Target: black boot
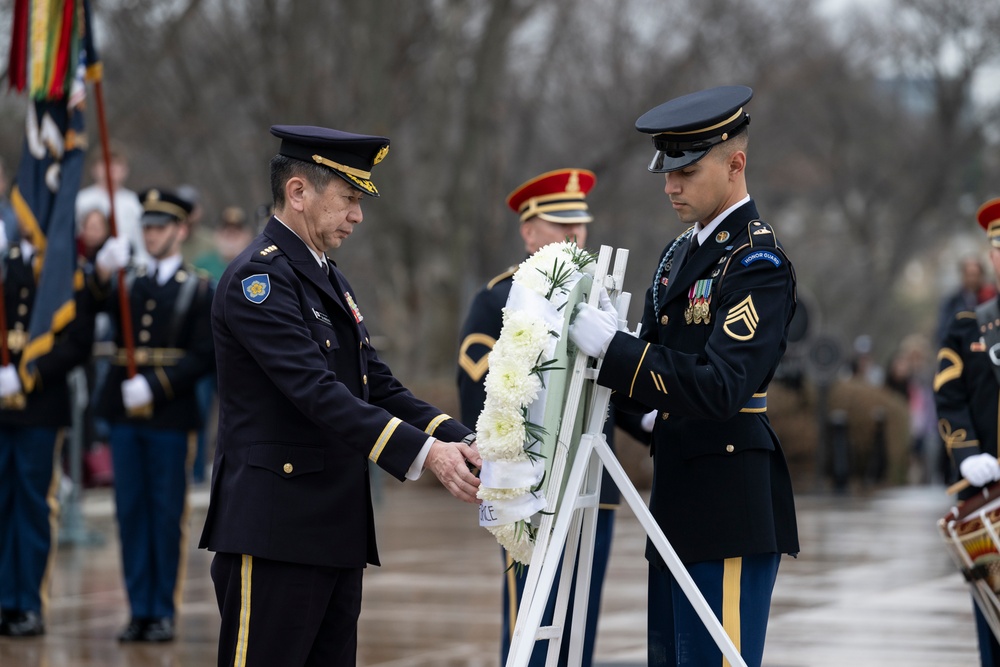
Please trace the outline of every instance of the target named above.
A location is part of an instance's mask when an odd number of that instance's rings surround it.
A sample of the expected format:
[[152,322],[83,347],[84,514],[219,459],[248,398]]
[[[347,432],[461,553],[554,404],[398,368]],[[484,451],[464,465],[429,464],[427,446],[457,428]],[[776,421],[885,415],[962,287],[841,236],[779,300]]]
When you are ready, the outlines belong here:
[[118,642],[134,642],[141,641],[144,633],[149,621],[144,618],[132,618],[128,624],[118,637]]
[[7,626],[7,636],[16,637],[29,637],[43,635],[45,632],[44,624],[40,614],[34,611],[22,612],[17,616],[10,620]]

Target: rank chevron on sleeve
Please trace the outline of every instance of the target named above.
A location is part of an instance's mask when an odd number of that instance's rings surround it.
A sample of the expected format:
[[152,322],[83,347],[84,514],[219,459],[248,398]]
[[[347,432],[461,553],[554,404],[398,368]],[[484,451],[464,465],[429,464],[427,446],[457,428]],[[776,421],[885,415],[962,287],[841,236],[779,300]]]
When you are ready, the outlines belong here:
[[748,295],[745,299],[731,309],[726,317],[723,328],[726,333],[735,340],[744,341],[752,339],[755,334],[759,319],[752,300],[752,295]]

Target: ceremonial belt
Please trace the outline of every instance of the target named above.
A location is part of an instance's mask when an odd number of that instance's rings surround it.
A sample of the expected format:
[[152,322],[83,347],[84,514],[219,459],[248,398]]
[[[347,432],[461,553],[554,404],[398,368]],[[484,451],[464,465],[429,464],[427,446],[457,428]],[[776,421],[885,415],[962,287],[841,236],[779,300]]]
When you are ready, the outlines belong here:
[[754,394],[752,398],[747,403],[740,411],[743,413],[765,413],[767,408],[766,392]]
[[[184,349],[176,348],[162,348],[136,347],[134,351],[134,361],[137,366],[175,366],[184,358],[186,353]],[[108,358],[111,364],[117,366],[127,366],[126,350],[117,348],[112,342],[99,342],[94,345],[94,358]]]

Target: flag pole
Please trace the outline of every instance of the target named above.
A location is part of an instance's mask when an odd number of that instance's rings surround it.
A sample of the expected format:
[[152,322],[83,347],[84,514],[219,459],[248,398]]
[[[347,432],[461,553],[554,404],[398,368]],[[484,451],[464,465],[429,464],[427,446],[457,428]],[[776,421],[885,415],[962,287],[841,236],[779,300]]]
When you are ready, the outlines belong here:
[[[102,81],[100,77],[94,81],[94,91],[96,100],[100,139],[102,148],[105,177],[109,199],[109,230],[111,236],[117,236],[117,228],[115,215],[114,188],[111,173],[111,162],[108,135],[105,117]],[[127,378],[133,378],[137,373],[135,358],[135,345],[133,335],[130,302],[125,279],[125,267],[118,269],[117,277],[120,319],[126,358]]]

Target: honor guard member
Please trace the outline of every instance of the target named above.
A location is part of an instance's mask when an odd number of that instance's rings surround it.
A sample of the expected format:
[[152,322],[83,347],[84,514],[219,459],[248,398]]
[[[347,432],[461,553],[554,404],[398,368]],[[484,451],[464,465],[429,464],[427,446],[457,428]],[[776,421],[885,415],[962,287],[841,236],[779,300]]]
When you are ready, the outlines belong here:
[[[935,399],[940,433],[952,461],[963,479],[958,497],[961,502],[980,493],[982,487],[1000,479],[998,419],[998,405],[1000,401],[1000,310],[997,296],[977,306],[974,310],[962,310],[955,315],[946,331],[938,357],[938,370],[934,380]],[[996,275],[1000,277],[1000,197],[984,202],[977,212],[977,220],[986,232],[989,243],[989,257]],[[974,604],[981,663],[985,667],[1000,667],[1000,647],[978,605]]]
[[353,288],[325,252],[340,247],[362,220],[362,199],[379,195],[370,172],[388,153],[389,139],[311,126],[273,126],[270,131],[282,141],[270,167],[274,212],[260,235],[230,263],[219,282],[211,314],[219,368],[220,422],[210,500],[201,546],[216,552],[211,569],[222,618],[218,665],[252,666],[355,665],[363,567],[379,564],[368,466],[376,464],[399,480],[416,479],[424,468],[431,469],[454,496],[474,504],[479,481],[465,464],[481,465],[469,428],[414,396],[400,384],[373,348],[364,311]]
[[[613,389],[617,407],[660,411],[651,436],[655,471],[649,508],[749,667],[760,665],[773,586],[781,554],[799,552],[790,475],[779,443],[766,415],[766,390],[784,351],[796,300],[794,271],[770,226],[761,220],[745,184],[749,117],[744,107],[753,94],[747,86],[724,86],[686,95],[656,107],[639,118],[635,128],[651,135],[656,151],[648,170],[665,175],[665,193],[686,230],[666,246],[647,292],[639,337],[616,331],[616,317],[607,302],[600,309],[583,304],[570,331],[571,340],[588,355],[603,358],[598,383]],[[648,648],[650,665],[723,665],[721,653],[653,546],[647,542],[649,570]]]
[[[149,260],[126,273],[130,321],[125,328],[118,298],[108,299],[117,348],[97,408],[110,425],[110,442],[115,478],[115,496],[125,582],[132,616],[119,641],[169,641],[174,638],[175,618],[181,597],[181,577],[187,533],[187,478],[201,421],[195,391],[196,382],[215,367],[210,326],[211,284],[183,262],[181,247],[189,232],[186,220],[192,204],[164,189],[149,189],[141,192],[143,239]],[[123,237],[113,237],[96,256],[97,275],[106,280],[126,262],[128,254]],[[123,331],[132,331],[136,375],[128,377],[127,354]]]
[[[95,296],[93,281],[85,282],[82,266],[68,266],[64,278],[73,288],[72,310],[60,310],[59,320],[68,312],[70,320],[57,323],[52,335],[34,339],[30,354],[26,349],[30,322],[36,301],[42,298],[37,289],[45,257],[32,241],[36,232],[22,222],[20,243],[7,247],[6,233],[0,224],[0,262],[3,314],[0,336],[6,337],[8,363],[0,367],[0,517],[0,629],[0,636],[23,637],[44,634],[44,604],[47,599],[50,566],[53,560],[59,504],[57,494],[61,477],[61,452],[67,427],[71,424],[71,398],[66,375],[91,355],[94,327]],[[29,368],[24,362],[26,352],[32,360]]]
[[[585,198],[596,182],[596,175],[589,170],[573,168],[550,171],[533,178],[517,187],[506,199],[507,206],[519,216],[521,234],[528,256],[550,243],[572,240],[581,248],[585,247],[588,226],[593,220]],[[462,329],[458,365],[458,388],[463,422],[473,429],[485,402],[485,377],[488,370],[488,356],[501,332],[502,316],[517,267],[513,266],[490,281],[474,298]],[[613,535],[614,513],[620,500],[618,489],[606,472],[602,481],[583,649],[582,667],[589,667],[592,662],[604,578]],[[522,594],[528,574],[528,567],[516,568],[510,556],[501,548],[504,565],[504,578],[502,608],[501,665],[506,663]],[[637,439],[648,444],[650,434],[640,426],[641,418],[623,414],[618,424]],[[529,665],[533,667],[545,665],[547,646],[541,642],[535,645]],[[551,625],[558,583],[556,578],[542,625]],[[571,631],[563,632],[559,664],[566,665]],[[613,411],[605,426],[605,436],[613,449],[615,420]],[[571,627],[573,603],[570,599],[566,627]]]

